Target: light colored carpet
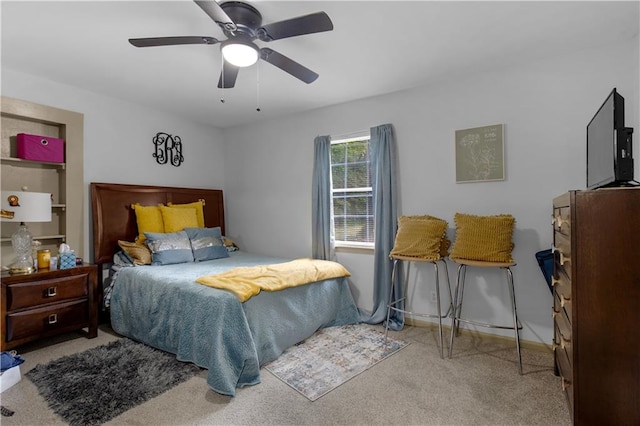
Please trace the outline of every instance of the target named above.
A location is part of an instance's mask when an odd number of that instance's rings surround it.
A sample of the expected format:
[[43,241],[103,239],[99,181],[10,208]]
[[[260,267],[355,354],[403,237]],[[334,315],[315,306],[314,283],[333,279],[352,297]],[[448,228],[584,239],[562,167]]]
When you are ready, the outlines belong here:
[[303,342],[288,349],[277,359],[263,366],[271,373],[312,401],[314,401],[380,362],[406,346],[408,342],[394,339],[387,335],[386,345],[384,331],[361,324],[356,325],[347,325],[322,329]]
[[[553,375],[552,353],[523,349],[524,376],[517,373],[514,344],[482,341],[465,335],[456,338],[453,359],[439,359],[436,328],[405,327],[402,331],[389,334],[394,338],[410,341],[410,345],[319,399],[312,402],[263,369],[261,384],[240,389],[234,398],[220,395],[207,388],[206,371],[153,399],[131,409],[110,421],[109,425],[391,425],[570,425],[571,421],[559,378]],[[1,417],[2,425],[64,425],[62,421],[46,404],[31,381],[23,377],[22,381],[0,395],[3,405],[15,411],[13,417]],[[101,326],[99,336],[92,340],[72,334],[24,346],[19,350],[26,360],[22,366],[23,373],[41,363],[106,343],[117,338],[108,327]]]

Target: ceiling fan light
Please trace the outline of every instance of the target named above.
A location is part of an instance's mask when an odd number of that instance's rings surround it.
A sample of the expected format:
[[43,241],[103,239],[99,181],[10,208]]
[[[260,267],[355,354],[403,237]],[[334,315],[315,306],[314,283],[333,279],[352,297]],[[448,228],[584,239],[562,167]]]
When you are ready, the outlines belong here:
[[229,41],[222,44],[221,51],[223,56],[226,61],[238,67],[247,67],[256,63],[259,57],[259,52],[257,47],[253,43],[236,40],[227,40]]

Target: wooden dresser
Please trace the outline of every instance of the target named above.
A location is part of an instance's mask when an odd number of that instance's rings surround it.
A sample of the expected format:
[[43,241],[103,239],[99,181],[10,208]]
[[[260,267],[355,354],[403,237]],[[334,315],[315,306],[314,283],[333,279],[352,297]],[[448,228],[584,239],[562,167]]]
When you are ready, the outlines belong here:
[[50,271],[46,270],[24,275],[11,275],[3,273],[1,279],[2,284],[0,349],[4,351],[40,338],[82,329],[88,338],[96,337],[98,332],[97,269],[96,265],[82,265],[74,268]]
[[560,375],[574,424],[614,425],[640,425],[640,188],[618,188],[587,191],[572,191],[553,199],[554,254],[554,352],[555,366]]

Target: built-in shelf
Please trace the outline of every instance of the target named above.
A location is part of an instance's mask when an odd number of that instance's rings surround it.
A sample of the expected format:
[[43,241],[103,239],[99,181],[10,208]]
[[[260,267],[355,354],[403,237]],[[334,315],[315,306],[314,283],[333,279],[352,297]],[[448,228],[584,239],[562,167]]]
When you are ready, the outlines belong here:
[[[50,193],[52,202],[51,210],[52,216],[51,221],[30,226],[34,240],[41,241],[42,247],[52,250],[62,242],[67,243],[79,253],[84,253],[84,223],[83,216],[84,194],[83,159],[83,115],[76,112],[16,99],[0,96],[0,117],[1,125],[0,140],[2,149],[0,154],[2,189],[17,191],[25,187],[27,191]],[[58,138],[64,140],[64,163],[18,159],[17,135],[21,133]],[[13,261],[11,247],[11,235],[17,225],[1,222],[0,239],[3,248],[0,254],[0,264],[8,264]]]
[[13,163],[18,164],[22,167],[26,166],[43,167],[59,168],[64,170],[66,167],[66,163],[46,162],[29,160],[13,157],[1,157],[0,160],[3,163],[9,164]]
[[[33,235],[32,240],[65,240],[66,236],[61,234],[59,235],[52,235],[34,236]],[[0,237],[0,242],[11,242],[11,237],[2,237],[1,239]]]

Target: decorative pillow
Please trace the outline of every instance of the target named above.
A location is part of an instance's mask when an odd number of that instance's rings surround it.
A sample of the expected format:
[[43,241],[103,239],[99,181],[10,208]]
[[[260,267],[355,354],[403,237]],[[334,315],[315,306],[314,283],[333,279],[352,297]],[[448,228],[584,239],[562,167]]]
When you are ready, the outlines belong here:
[[204,205],[202,200],[194,202],[185,204],[174,204],[170,202],[167,203],[167,206],[171,207],[180,208],[187,208],[187,209],[191,208],[196,210],[197,223],[196,227],[204,228],[205,226],[203,206]]
[[447,226],[447,222],[432,216],[401,216],[398,220],[398,228],[393,249],[390,254],[391,257],[398,256],[413,257],[417,259],[432,260],[440,260],[443,242],[445,237]]
[[118,244],[123,251],[131,258],[132,262],[136,265],[148,265],[152,263],[152,258],[151,253],[149,249],[146,245],[133,242],[118,240]]
[[171,233],[153,233],[149,232],[145,233],[146,238],[146,242],[152,254],[152,265],[166,265],[171,264],[193,262],[194,259],[189,238],[185,231]]
[[[440,245],[440,256],[444,258],[448,256],[449,254],[449,250],[451,246],[451,242],[447,235],[446,230],[445,228],[445,232]],[[433,216],[427,215],[423,216],[428,219],[437,220],[444,220]],[[445,221],[446,226],[448,227],[448,222]]]
[[137,225],[139,234],[137,240],[138,243],[142,243],[145,239],[145,232],[164,233],[164,225],[162,215],[159,206],[143,206],[137,203],[131,205],[135,212]]
[[220,227],[213,228],[184,228],[190,240],[195,261],[203,261],[229,257],[229,253],[224,244]]
[[197,227],[198,223],[195,208],[179,208],[163,206],[159,206],[164,224],[164,233],[172,233],[181,231],[188,227]]
[[478,216],[466,214],[456,213],[454,218],[456,226],[456,237],[450,257],[454,259],[460,259],[495,262],[513,262],[512,253],[513,247],[512,238],[515,225],[515,218],[508,214],[489,216]]

